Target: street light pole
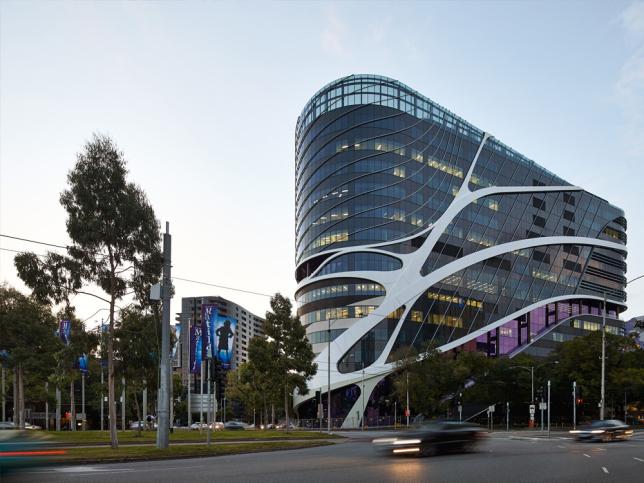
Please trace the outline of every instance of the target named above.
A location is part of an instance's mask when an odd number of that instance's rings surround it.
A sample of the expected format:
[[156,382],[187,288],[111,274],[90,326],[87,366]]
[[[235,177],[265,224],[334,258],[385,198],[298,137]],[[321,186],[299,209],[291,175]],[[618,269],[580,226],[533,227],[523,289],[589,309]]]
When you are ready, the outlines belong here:
[[331,387],[330,381],[331,379],[331,358],[330,354],[331,336],[331,319],[328,319],[327,342],[328,342],[327,349],[327,406],[328,404],[327,411],[328,426],[327,430],[329,435],[331,434]]
[[573,381],[573,393],[572,391],[573,399],[573,430],[577,429],[576,428],[576,381]]
[[551,402],[550,398],[551,382],[552,381],[548,380],[548,396],[547,413],[548,423],[547,421],[548,434],[548,438],[550,438],[550,413],[551,407],[550,409]]
[[362,385],[361,389],[362,409],[362,413],[361,417],[362,421],[362,431],[364,431],[365,427],[365,404],[364,381],[364,377],[365,373],[364,368],[364,360],[362,363]]

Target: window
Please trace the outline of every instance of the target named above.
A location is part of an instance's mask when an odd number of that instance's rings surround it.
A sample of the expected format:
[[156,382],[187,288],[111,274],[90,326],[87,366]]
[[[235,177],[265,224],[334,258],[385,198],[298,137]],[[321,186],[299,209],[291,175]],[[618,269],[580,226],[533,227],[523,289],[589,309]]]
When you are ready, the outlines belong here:
[[567,193],[564,193],[563,196],[563,202],[574,206],[575,204],[575,197]]
[[393,174],[396,176],[403,178],[406,176],[406,171],[404,166],[398,166],[393,169]]
[[422,311],[414,310],[412,310],[411,313],[411,320],[415,322],[422,322],[423,320],[423,315]]

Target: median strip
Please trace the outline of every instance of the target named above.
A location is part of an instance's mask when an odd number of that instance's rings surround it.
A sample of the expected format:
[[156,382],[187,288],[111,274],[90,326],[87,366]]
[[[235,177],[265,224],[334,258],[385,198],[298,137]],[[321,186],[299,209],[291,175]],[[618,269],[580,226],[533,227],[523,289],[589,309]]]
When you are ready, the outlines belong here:
[[124,446],[114,450],[108,447],[68,448],[67,455],[50,460],[57,463],[98,463],[139,461],[202,457],[285,450],[299,449],[323,446],[334,444],[329,441],[286,441],[270,442],[251,442],[228,444],[220,444],[208,446],[204,445],[183,445],[171,446],[166,449],[161,449],[151,446]]

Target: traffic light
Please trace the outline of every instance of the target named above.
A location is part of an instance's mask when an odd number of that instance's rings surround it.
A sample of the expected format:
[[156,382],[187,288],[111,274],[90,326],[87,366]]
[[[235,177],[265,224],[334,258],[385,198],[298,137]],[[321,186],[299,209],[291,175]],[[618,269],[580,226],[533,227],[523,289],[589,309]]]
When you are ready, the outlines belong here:
[[320,402],[321,398],[321,391],[319,390],[318,389],[315,393],[315,398],[318,403]]
[[536,396],[537,400],[542,401],[543,401],[543,394],[544,392],[543,387],[538,387],[536,392]]

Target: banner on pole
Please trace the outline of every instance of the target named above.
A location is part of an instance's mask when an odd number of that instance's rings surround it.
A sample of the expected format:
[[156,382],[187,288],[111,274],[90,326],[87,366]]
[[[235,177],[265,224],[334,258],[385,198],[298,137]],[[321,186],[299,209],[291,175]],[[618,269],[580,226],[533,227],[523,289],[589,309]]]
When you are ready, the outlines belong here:
[[202,329],[201,325],[192,325],[190,328],[190,372],[194,374],[200,373],[201,368],[202,354]]
[[237,319],[218,313],[211,318],[211,333],[213,337],[212,346],[215,358],[220,361],[223,369],[230,369],[232,364],[235,336],[237,324]]
[[71,320],[61,320],[59,323],[59,336],[61,340],[65,345],[69,345],[71,340]]
[[83,373],[87,374],[88,372],[88,366],[89,362],[87,354],[82,354],[78,359],[78,364],[80,372]]
[[217,306],[213,304],[202,304],[201,322],[202,320],[202,332],[204,341],[203,348],[203,359],[211,359],[213,356],[213,325],[212,321],[217,315]]

